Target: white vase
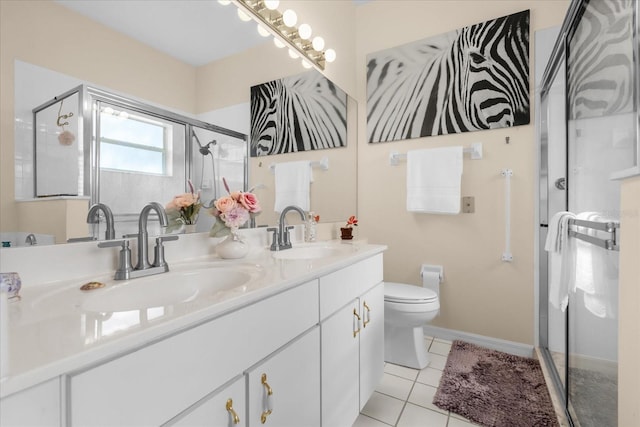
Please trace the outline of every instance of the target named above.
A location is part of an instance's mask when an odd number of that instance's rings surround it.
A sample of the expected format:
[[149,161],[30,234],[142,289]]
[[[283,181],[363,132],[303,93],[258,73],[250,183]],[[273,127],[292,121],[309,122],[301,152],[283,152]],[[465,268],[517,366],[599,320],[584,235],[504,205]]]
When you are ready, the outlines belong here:
[[249,244],[242,240],[238,234],[231,232],[222,242],[218,243],[215,249],[219,257],[225,259],[237,259],[245,257],[249,251]]

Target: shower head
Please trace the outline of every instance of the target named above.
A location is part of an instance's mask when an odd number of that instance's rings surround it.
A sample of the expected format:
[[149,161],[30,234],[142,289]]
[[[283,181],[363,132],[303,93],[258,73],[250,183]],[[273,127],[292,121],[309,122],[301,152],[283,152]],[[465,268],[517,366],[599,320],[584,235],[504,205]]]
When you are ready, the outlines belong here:
[[212,154],[209,148],[212,145],[216,146],[217,142],[216,140],[212,140],[205,145],[202,145],[196,133],[194,132],[193,131],[193,136],[195,139],[199,147],[199,152],[204,156],[209,155],[207,154]]

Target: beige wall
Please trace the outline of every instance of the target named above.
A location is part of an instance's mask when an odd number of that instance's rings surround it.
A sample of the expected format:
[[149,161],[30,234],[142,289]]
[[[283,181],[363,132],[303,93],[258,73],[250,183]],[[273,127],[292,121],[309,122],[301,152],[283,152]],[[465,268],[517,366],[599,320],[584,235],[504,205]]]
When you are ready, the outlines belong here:
[[[385,254],[385,280],[420,284],[419,270],[422,263],[444,265],[445,282],[441,285],[441,313],[434,323],[438,326],[533,345],[534,317],[533,247],[534,237],[534,190],[536,147],[534,125],[505,129],[367,145],[365,138],[366,128],[366,55],[374,52],[512,13],[531,8],[531,31],[561,24],[569,1],[445,1],[380,1],[363,4],[357,11],[357,67],[358,97],[361,101],[359,137],[359,195],[360,232],[372,241],[387,244],[390,248]],[[405,153],[410,149],[458,145],[467,146],[473,142],[483,142],[485,159],[474,161],[465,156],[462,183],[462,195],[475,197],[475,213],[452,216],[408,213],[405,208],[406,192],[406,162],[394,167],[388,164],[388,153],[393,150]],[[500,174],[502,168],[513,169],[511,240],[513,263],[501,262],[501,256],[505,248],[504,180]],[[511,143],[505,145],[505,137],[510,137]],[[535,119],[531,107],[531,123]],[[532,57],[530,69],[535,69]]]
[[14,199],[14,60],[20,60],[88,81],[94,84],[189,113],[195,112],[195,92],[196,74],[195,69],[106,28],[50,1],[31,0],[27,1],[1,0],[0,5],[0,130],[0,230],[13,231],[24,231]]
[[618,426],[635,426],[640,425],[640,366],[638,362],[640,351],[640,206],[640,176],[622,181],[621,194],[622,201],[621,208],[621,242],[619,288],[619,298],[620,302],[619,311],[620,316],[619,323],[618,403],[619,409]]

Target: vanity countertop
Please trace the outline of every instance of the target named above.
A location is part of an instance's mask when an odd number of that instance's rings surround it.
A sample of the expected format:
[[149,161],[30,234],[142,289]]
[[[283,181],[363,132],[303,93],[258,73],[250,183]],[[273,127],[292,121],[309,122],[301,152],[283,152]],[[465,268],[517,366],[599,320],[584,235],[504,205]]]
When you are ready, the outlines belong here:
[[[193,258],[170,264],[171,269],[169,273],[126,281],[114,281],[111,273],[42,283],[23,287],[20,301],[9,302],[9,375],[5,376],[0,384],[0,397],[4,397],[65,373],[78,372],[212,319],[382,252],[387,248],[383,245],[372,245],[365,242],[343,243],[337,240],[310,244],[332,249],[327,256],[313,259],[276,259],[268,249],[256,248],[246,258],[239,260],[223,260],[214,255]],[[241,285],[221,289],[198,291],[179,296],[180,303],[163,302],[161,297],[149,291],[150,298],[159,301],[143,308],[131,300],[120,303],[114,297],[118,288],[138,286],[142,293],[153,289],[154,279],[176,278],[175,286],[182,290],[192,281],[207,279],[209,274],[214,281],[217,274],[229,277],[238,273],[249,280]],[[91,281],[103,282],[105,287],[89,291],[80,291],[80,286]],[[111,311],[110,304],[119,307]]]

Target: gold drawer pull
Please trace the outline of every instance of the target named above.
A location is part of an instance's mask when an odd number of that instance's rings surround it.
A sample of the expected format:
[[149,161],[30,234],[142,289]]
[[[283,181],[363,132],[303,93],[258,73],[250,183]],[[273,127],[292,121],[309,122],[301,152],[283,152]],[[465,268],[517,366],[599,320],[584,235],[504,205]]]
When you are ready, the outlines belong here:
[[232,399],[228,399],[226,403],[226,410],[231,414],[233,422],[233,424],[239,424],[240,420],[237,414],[233,408],[233,403]]
[[360,321],[361,319],[357,312],[357,309],[355,308],[354,307],[353,314],[356,318],[357,325],[357,329],[354,329],[353,334],[354,339],[360,331]]
[[370,317],[371,317],[370,313],[371,311],[365,300],[365,303],[364,301],[363,306],[366,310],[365,320],[363,322],[363,327],[366,327],[367,324],[370,323]]
[[271,397],[273,394],[273,390],[267,382],[267,376],[264,372],[261,377],[261,382],[264,386],[266,391],[266,397],[267,409],[261,413],[261,424],[265,424],[268,416],[272,414],[273,411]]

